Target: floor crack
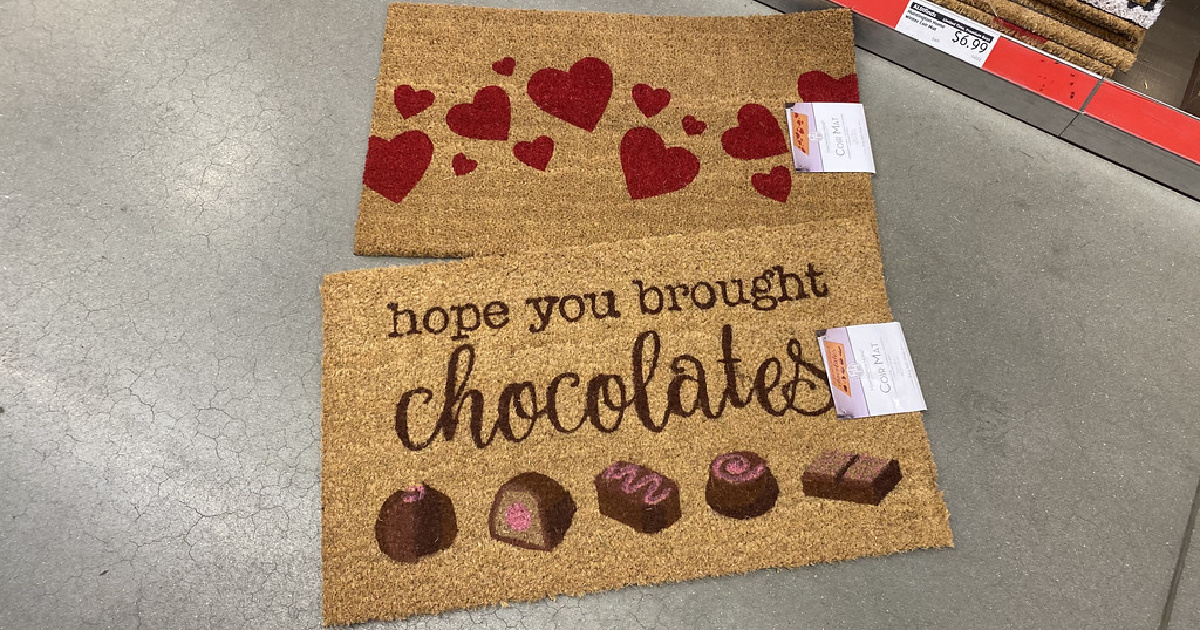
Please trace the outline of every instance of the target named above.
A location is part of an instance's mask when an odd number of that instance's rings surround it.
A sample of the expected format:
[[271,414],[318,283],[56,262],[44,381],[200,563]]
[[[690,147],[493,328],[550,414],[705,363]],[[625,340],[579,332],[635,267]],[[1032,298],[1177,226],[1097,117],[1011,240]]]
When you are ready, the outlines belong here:
[[1186,559],[1196,522],[1197,511],[1200,510],[1200,483],[1198,481],[1183,537],[1173,576],[1160,621],[1159,630],[1167,630],[1170,622],[1174,604],[1185,569]]

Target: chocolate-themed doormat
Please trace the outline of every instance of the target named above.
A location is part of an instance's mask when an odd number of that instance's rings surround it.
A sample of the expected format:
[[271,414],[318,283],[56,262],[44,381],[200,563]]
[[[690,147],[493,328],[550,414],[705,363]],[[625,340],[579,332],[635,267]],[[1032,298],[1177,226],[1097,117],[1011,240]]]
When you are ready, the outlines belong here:
[[354,252],[364,255],[458,256],[525,251],[655,235],[840,218],[872,211],[869,174],[794,174],[785,134],[784,104],[796,101],[859,101],[850,10],[841,9],[783,15],[717,18],[662,17],[395,4],[389,9],[367,152]]
[[952,537],[921,415],[914,413],[838,421],[814,334],[822,328],[890,320],[873,216],[834,221],[663,237],[430,265],[345,272],[327,276],[323,283],[322,541],[324,622],[342,624],[569,594],[952,545]]

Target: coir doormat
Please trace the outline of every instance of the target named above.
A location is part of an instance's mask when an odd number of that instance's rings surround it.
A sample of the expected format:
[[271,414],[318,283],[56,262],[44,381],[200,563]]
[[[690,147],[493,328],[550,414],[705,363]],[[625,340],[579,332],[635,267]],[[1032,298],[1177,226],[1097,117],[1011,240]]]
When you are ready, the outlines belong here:
[[676,236],[423,266],[345,272],[327,276],[322,286],[324,321],[322,453],[323,610],[325,624],[341,624],[622,587],[952,545],[947,513],[920,413],[837,420],[814,333],[821,328],[890,320],[873,216],[831,222]]
[[[1031,0],[933,0],[934,2],[972,19],[1002,31],[1035,47],[1043,49],[1066,61],[1105,76],[1112,76],[1114,69],[1128,70],[1137,58],[1137,45],[1125,38],[1108,34],[1101,36],[1079,28],[1076,15],[1065,18],[1062,11],[1053,11],[1043,3],[1036,3]],[[1055,16],[1048,15],[1023,5],[1038,4]]]
[[797,101],[859,101],[850,10],[843,9],[774,16],[711,18],[661,17],[396,4],[389,8],[355,236],[355,253],[366,255],[464,255],[513,252],[666,234],[839,218],[872,211],[869,174],[794,174],[785,133],[784,104]]

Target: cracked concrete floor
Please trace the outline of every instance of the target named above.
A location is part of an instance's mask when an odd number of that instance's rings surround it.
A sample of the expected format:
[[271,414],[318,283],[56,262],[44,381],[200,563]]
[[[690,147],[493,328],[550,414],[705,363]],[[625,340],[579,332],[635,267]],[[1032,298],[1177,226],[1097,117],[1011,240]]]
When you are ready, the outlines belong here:
[[[310,628],[319,626],[319,277],[335,270],[419,261],[355,258],[351,242],[385,12],[384,2],[229,2],[0,0],[0,496],[0,628]],[[1161,622],[1200,470],[1198,304],[1200,205],[861,51],[862,87],[878,156],[877,196],[889,292],[910,339],[932,409],[926,417],[958,548],[445,615],[393,625],[427,628],[903,628],[1155,628]],[[753,2],[529,1],[489,5],[693,14],[768,13]],[[1172,628],[1200,628],[1200,556],[1192,554],[1174,601]]]

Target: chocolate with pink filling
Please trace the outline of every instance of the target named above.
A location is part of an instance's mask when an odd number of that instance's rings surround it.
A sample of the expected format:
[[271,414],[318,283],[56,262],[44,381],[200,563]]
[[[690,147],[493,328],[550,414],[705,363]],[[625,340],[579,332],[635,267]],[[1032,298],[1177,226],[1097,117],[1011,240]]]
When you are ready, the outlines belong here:
[[560,544],[572,523],[577,507],[569,492],[551,477],[535,472],[527,472],[518,475],[506,482],[497,492],[490,511],[489,526],[491,536],[495,539],[521,548],[548,551]]
[[642,533],[656,533],[675,523],[681,516],[679,484],[665,476],[646,467],[623,461],[616,461],[594,478],[601,514],[614,519]]
[[375,527],[376,541],[381,551],[394,560],[407,563],[415,563],[423,556],[432,554],[451,545],[457,534],[456,515],[450,498],[428,485],[422,484],[395,492],[385,501],[378,515]]
[[708,483],[706,487],[706,501],[713,510],[723,515],[739,519],[753,518],[768,512],[777,502],[779,491],[778,484],[765,460],[757,454],[749,451],[722,453],[710,463]]

